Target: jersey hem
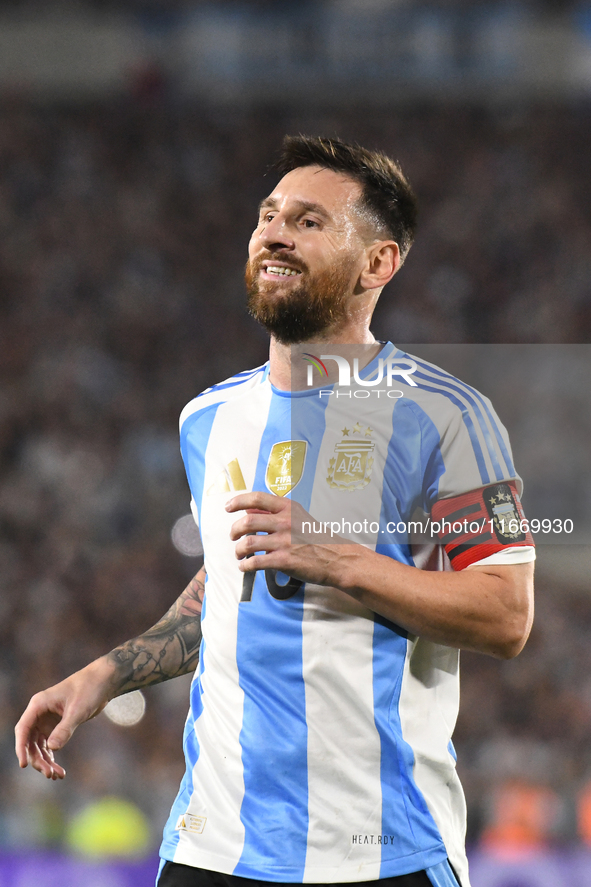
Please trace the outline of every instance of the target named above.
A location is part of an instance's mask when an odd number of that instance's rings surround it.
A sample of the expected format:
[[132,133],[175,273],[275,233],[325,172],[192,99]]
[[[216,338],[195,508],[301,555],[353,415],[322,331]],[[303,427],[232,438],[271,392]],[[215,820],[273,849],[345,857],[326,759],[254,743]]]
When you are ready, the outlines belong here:
[[[337,866],[307,866],[303,877],[301,867],[274,865],[255,865],[232,861],[208,852],[183,852],[184,848],[177,846],[177,852],[168,857],[161,848],[161,858],[173,862],[222,873],[258,880],[275,881],[279,883],[352,883],[410,874],[431,867],[447,859],[447,852],[443,844],[427,850],[421,850],[409,855],[392,859],[377,859]],[[376,866],[379,867],[379,875],[375,877]]]

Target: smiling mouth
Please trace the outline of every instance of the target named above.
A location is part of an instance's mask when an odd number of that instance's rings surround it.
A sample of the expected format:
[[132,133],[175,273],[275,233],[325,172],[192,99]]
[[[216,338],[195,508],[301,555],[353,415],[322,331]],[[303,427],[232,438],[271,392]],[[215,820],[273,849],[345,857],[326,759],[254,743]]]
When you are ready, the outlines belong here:
[[293,276],[298,276],[301,272],[301,271],[294,269],[281,266],[277,266],[269,265],[263,269],[267,274],[275,276],[282,276],[286,277]]

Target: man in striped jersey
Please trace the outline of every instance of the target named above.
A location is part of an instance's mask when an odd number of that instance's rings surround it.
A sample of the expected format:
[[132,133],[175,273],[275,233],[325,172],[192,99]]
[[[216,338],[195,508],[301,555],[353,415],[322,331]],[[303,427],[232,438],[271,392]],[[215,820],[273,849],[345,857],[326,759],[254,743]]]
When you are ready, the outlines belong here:
[[[102,710],[108,698],[195,669],[184,742],[187,770],[164,833],[159,887],[230,887],[250,881],[319,884],[382,881],[393,887],[470,887],[464,850],[465,810],[451,737],[458,709],[458,649],[465,648],[507,658],[518,654],[529,633],[532,615],[532,539],[520,532],[519,486],[505,430],[485,397],[442,371],[375,340],[368,327],[378,296],[409,250],[415,226],[414,197],[398,166],[386,157],[338,140],[286,138],[280,169],[284,176],[263,204],[251,242],[246,276],[250,311],[271,333],[270,363],[226,380],[193,400],[181,414],[181,448],[205,554],[204,567],[159,624],[32,700],[17,727],[17,752],[22,767],[30,763],[51,779],[65,775],[53,757],[78,724]],[[414,542],[408,528],[424,521],[428,529]]]

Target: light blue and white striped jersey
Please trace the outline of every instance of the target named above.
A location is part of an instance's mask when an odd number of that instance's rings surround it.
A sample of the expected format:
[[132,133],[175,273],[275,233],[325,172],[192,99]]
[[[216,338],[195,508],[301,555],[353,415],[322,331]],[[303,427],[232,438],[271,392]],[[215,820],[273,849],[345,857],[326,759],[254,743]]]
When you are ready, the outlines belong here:
[[[441,370],[416,359],[415,387],[396,380],[403,396],[391,400],[366,398],[363,407],[345,397],[319,396],[318,389],[289,393],[272,387],[266,366],[238,375],[201,394],[181,414],[181,448],[192,496],[192,507],[202,535],[207,580],[202,617],[203,638],[184,737],[187,770],[165,829],[161,857],[180,863],[256,879],[284,882],[354,882],[403,874],[435,866],[449,857],[464,887],[469,887],[464,845],[465,809],[451,738],[458,711],[458,651],[411,635],[337,590],[306,583],[285,601],[271,595],[265,574],[259,571],[246,595],[229,529],[240,515],[227,513],[223,505],[239,490],[258,490],[297,497],[311,515],[325,521],[344,507],[349,520],[375,523],[375,538],[361,540],[380,553],[424,569],[450,569],[440,545],[410,546],[384,529],[390,521],[408,521],[418,510],[428,514],[434,501],[515,477],[507,435],[486,398]],[[388,343],[379,356],[405,356]],[[340,459],[344,454],[351,469],[349,486]]]

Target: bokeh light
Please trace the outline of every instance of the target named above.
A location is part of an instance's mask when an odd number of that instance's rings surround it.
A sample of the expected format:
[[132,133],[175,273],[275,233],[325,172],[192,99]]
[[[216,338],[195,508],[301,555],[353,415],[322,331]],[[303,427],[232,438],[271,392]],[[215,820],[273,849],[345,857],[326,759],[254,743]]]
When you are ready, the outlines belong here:
[[203,555],[203,548],[199,531],[192,515],[188,514],[178,519],[175,523],[171,532],[171,538],[175,547],[181,554],[191,557],[197,557]]
[[103,712],[111,721],[119,726],[128,727],[138,724],[144,716],[146,707],[145,697],[141,691],[137,690],[115,698],[108,703]]

